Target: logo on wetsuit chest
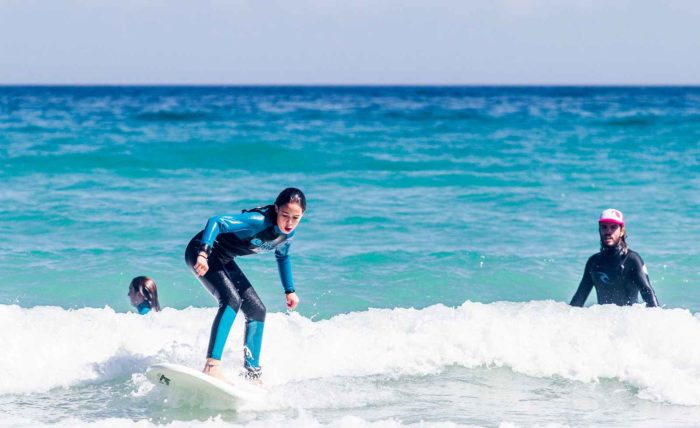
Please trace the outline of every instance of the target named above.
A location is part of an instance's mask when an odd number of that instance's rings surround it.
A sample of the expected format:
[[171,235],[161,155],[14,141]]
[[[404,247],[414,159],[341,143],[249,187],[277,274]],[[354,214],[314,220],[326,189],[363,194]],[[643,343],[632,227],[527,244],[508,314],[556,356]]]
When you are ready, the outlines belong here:
[[618,283],[624,275],[623,274],[624,266],[620,266],[620,271],[616,274],[612,272],[612,277],[608,273],[601,271],[592,271],[593,275],[598,279],[600,284],[607,285],[614,285]]
[[596,272],[596,274],[601,283],[608,285],[613,284],[613,281],[611,281],[608,275],[604,272]]
[[252,251],[257,253],[269,251],[274,250],[278,245],[286,239],[281,236],[276,239],[272,241],[264,241],[258,238],[252,239],[249,243],[255,248],[251,248]]

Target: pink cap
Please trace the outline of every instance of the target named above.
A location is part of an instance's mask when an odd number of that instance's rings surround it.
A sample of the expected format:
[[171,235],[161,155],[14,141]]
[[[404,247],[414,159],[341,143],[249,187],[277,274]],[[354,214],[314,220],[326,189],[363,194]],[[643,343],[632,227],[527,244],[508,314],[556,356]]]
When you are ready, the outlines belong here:
[[612,223],[624,226],[624,219],[623,214],[619,211],[615,209],[610,208],[605,210],[601,213],[599,219],[599,223]]

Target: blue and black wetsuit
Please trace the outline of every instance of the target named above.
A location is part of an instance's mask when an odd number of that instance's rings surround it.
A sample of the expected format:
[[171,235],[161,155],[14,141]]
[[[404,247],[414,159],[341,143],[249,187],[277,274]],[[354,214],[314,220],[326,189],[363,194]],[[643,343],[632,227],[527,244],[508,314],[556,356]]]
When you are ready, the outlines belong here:
[[186,249],[185,258],[187,265],[193,270],[199,252],[204,251],[209,254],[208,263],[209,269],[204,276],[198,278],[208,291],[218,300],[219,309],[213,322],[207,354],[208,358],[221,359],[226,340],[238,310],[242,310],[246,318],[245,339],[245,367],[252,373],[259,373],[259,362],[266,309],[256,292],[235,261],[235,257],[270,251],[274,250],[282,285],[287,294],[295,292],[293,282],[289,250],[294,233],[286,234],[282,233],[276,224],[273,207],[232,215],[216,216],[209,219],[204,230],[193,237]]
[[619,306],[637,304],[640,292],[648,307],[658,306],[658,302],[650,282],[645,265],[639,254],[631,250],[624,250],[620,247],[615,248],[605,248],[598,253],[590,257],[586,265],[584,275],[577,290],[570,303],[573,306],[583,306],[592,288],[595,287],[599,304],[615,304]]

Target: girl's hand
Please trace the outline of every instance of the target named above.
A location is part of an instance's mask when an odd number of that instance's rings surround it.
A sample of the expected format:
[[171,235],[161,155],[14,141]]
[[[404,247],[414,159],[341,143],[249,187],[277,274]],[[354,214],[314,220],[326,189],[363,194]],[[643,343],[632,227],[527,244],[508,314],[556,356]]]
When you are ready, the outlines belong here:
[[296,293],[288,293],[290,294],[286,294],[286,304],[288,309],[290,310],[294,310],[297,306],[299,302],[299,299]]
[[193,267],[196,274],[201,277],[206,274],[209,269],[208,264],[208,257],[206,252],[200,252],[197,257],[196,262]]

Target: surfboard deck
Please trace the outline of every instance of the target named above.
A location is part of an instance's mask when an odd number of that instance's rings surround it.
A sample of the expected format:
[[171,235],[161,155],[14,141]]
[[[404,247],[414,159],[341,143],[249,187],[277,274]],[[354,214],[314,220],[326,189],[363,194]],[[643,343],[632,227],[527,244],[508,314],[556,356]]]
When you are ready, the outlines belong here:
[[250,384],[242,379],[232,383],[220,380],[188,367],[176,364],[163,363],[150,366],[146,372],[146,376],[153,384],[164,389],[169,392],[174,392],[185,398],[194,399],[202,404],[219,404],[223,403],[231,405],[235,408],[240,407],[244,402],[260,398],[264,391],[259,387]]

